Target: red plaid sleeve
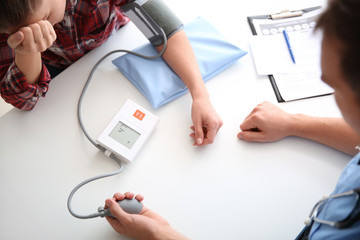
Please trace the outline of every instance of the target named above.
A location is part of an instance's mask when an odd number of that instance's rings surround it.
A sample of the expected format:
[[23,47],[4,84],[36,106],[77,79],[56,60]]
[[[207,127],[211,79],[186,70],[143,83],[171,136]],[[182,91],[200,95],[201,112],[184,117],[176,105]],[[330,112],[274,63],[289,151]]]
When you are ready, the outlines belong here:
[[33,109],[37,102],[40,97],[44,97],[48,89],[51,78],[49,73],[46,68],[44,64],[43,65],[40,77],[38,83],[34,84],[35,85],[28,84],[25,77],[15,65],[13,62],[10,67],[6,75],[2,78],[0,89],[2,98],[7,102],[16,107],[23,110],[29,110]]
[[120,6],[122,6],[130,2],[133,2],[135,0],[115,0],[115,5]]
[[28,84],[25,77],[21,72],[16,66],[14,60],[14,52],[7,44],[7,39],[8,35],[4,34],[0,34],[0,80],[1,78],[0,87],[0,92],[2,97],[5,101],[18,108],[24,110],[29,110],[33,109],[40,96],[44,96],[48,89],[49,83],[51,79],[50,75],[46,68],[44,64],[43,65],[41,74],[39,80],[37,84],[33,85]]
[[[54,28],[57,34],[57,39],[51,48],[42,53],[42,59],[45,64],[64,69],[70,65],[91,50],[101,45],[111,35],[113,31],[118,29],[130,20],[121,13],[119,7],[133,0],[79,0],[75,1],[67,1],[64,17],[63,21],[55,25]],[[33,85],[28,84],[24,76],[14,62],[14,52],[7,44],[8,34],[0,34],[0,92],[3,99],[14,106],[23,110],[31,110],[41,96],[45,96],[45,94],[48,90],[50,80],[50,74],[43,63],[41,75],[37,84]]]

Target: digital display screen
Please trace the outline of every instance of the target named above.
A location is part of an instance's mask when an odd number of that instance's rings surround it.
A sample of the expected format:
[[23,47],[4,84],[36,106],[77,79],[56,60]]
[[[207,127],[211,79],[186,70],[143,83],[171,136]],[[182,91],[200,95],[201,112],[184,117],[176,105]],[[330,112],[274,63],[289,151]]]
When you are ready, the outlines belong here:
[[110,133],[109,136],[121,144],[129,149],[133,148],[132,147],[140,136],[141,134],[131,128],[127,125],[120,121],[118,123]]

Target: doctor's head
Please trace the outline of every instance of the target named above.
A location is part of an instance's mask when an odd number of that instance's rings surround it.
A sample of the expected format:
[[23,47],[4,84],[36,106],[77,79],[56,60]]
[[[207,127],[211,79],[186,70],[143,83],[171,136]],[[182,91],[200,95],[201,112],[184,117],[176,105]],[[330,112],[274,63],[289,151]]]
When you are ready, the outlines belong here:
[[321,62],[322,74],[322,80],[334,89],[334,96],[345,120],[360,134],[360,0],[329,0],[327,8],[318,21],[317,28],[323,31]]

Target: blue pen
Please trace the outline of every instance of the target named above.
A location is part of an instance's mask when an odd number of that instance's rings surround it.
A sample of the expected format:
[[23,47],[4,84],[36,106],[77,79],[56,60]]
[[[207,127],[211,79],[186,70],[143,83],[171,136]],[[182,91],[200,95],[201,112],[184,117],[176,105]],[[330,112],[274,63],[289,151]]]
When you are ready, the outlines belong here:
[[283,30],[283,34],[285,38],[288,49],[293,62],[294,63],[296,63],[295,60],[294,54],[292,50],[292,46],[291,48],[289,37],[286,30]]

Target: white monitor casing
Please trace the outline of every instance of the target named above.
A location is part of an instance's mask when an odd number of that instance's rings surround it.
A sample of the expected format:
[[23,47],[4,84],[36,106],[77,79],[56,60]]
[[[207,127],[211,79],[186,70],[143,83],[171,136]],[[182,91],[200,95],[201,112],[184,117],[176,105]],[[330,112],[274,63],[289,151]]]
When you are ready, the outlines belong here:
[[132,162],[147,140],[155,128],[159,121],[159,118],[150,112],[129,99],[128,98],[119,111],[110,122],[105,129],[97,139],[96,141],[102,146],[122,160],[123,162],[128,163]]

